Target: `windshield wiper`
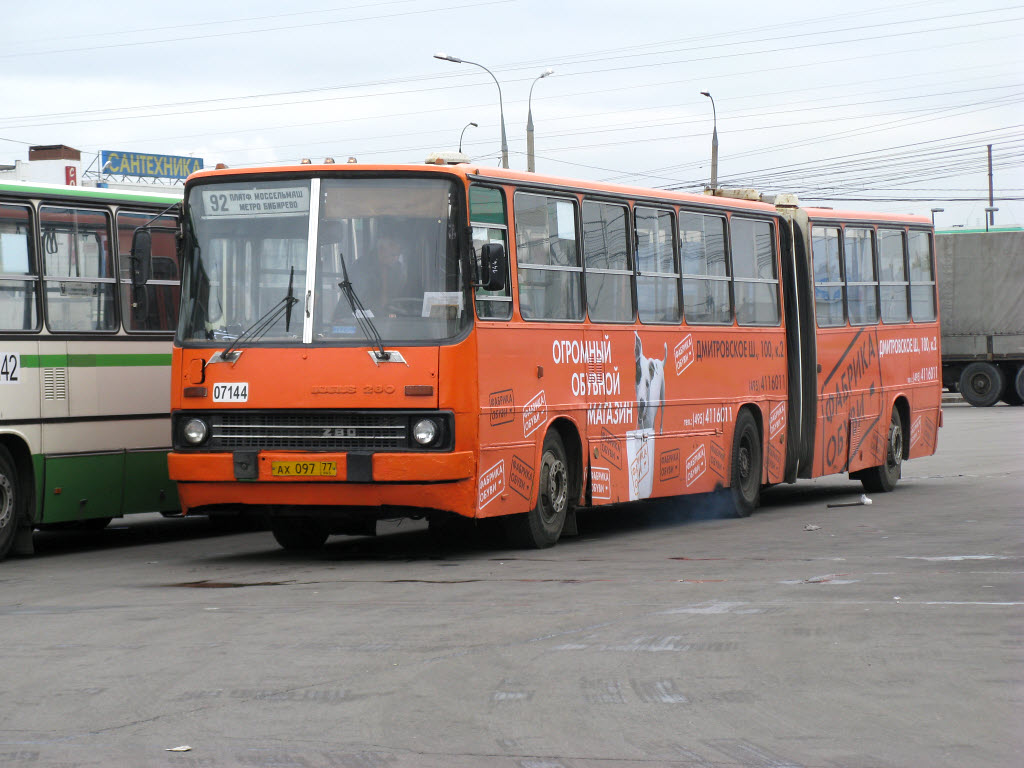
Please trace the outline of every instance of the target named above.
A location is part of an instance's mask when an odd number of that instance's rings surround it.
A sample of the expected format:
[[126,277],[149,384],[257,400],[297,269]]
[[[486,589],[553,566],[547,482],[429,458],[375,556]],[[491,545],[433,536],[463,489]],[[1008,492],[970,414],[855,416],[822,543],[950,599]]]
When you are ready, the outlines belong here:
[[256,341],[263,337],[283,314],[286,316],[286,331],[290,330],[291,309],[298,301],[293,294],[294,265],[290,272],[288,289],[285,296],[239,335],[226,349],[213,355],[209,362],[235,362],[241,353],[235,349],[245,340]]
[[392,354],[385,350],[383,340],[369,316],[366,309],[357,295],[348,275],[347,268],[343,255],[338,253],[344,279],[339,284],[350,305],[357,324],[365,337],[376,344],[377,348],[373,353],[378,360],[390,360]]

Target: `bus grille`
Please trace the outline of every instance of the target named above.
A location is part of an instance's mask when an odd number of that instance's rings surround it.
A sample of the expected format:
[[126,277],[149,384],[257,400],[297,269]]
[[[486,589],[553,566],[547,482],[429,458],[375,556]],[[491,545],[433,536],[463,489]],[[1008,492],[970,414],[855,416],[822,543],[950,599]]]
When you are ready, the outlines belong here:
[[333,411],[326,413],[237,413],[219,412],[211,420],[211,434],[210,447],[229,450],[258,450],[281,449],[317,451],[376,451],[404,449],[408,446],[408,417],[401,415]]

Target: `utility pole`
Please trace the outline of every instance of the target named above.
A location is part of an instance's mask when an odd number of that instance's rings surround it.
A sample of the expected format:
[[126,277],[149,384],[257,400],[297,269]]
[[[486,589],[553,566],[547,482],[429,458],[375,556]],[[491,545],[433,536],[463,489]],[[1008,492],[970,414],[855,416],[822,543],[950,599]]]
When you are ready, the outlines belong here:
[[995,210],[994,205],[993,180],[992,144],[987,145],[988,163],[989,198],[988,214],[989,218],[987,224],[994,225],[994,214]]

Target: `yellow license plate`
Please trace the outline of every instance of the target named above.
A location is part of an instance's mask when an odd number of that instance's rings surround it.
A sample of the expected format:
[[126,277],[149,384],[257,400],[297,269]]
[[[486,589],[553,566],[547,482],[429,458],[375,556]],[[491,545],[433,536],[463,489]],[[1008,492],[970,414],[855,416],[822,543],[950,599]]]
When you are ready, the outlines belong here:
[[316,477],[337,476],[337,463],[332,461],[271,461],[271,474],[275,477]]

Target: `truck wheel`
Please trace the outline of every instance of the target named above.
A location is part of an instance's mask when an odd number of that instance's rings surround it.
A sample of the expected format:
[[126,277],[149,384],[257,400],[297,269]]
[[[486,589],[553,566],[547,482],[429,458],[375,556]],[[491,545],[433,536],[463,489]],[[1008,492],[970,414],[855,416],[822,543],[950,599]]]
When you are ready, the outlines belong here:
[[512,545],[524,548],[546,548],[554,545],[560,538],[570,505],[570,474],[569,465],[561,439],[555,430],[550,430],[545,437],[539,471],[538,497],[535,507],[524,514],[509,516],[506,520],[507,537]]
[[14,541],[19,520],[21,516],[23,503],[13,460],[6,448],[0,446],[0,560],[4,559],[10,550]]
[[755,421],[749,410],[741,410],[737,419],[732,446],[730,480],[730,489],[733,511],[736,517],[747,517],[759,506],[762,470],[762,444],[760,434]]
[[904,432],[902,420],[898,412],[894,407],[892,414],[886,444],[886,454],[882,464],[862,470],[858,475],[865,490],[872,493],[893,491],[901,477],[904,443]]
[[1009,405],[1016,406],[1024,405],[1024,366],[1022,366],[1016,371],[1016,375],[1011,375],[1007,377],[1007,381],[1002,394],[1002,400]]
[[313,551],[321,549],[329,536],[327,527],[314,520],[301,518],[280,518],[271,520],[270,525],[271,531],[275,539],[282,548],[289,551]]
[[965,367],[960,377],[959,388],[962,395],[969,404],[976,407],[988,407],[994,405],[999,399],[1003,391],[1004,377],[998,367],[988,362],[974,362]]

